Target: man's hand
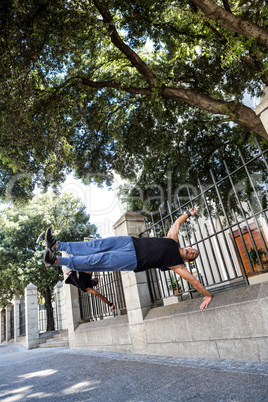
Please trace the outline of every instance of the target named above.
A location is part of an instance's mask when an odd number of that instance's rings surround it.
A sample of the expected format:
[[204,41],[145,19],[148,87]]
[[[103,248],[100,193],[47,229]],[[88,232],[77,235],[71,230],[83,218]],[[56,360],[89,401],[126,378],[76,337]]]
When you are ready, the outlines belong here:
[[203,298],[203,301],[201,305],[200,304],[200,309],[208,308],[207,307],[210,302],[211,302],[212,298],[212,296],[209,297],[207,296]]
[[195,207],[190,209],[189,210],[189,211],[193,217],[197,212],[197,209]]
[[115,311],[115,305],[113,303],[110,307],[112,311]]

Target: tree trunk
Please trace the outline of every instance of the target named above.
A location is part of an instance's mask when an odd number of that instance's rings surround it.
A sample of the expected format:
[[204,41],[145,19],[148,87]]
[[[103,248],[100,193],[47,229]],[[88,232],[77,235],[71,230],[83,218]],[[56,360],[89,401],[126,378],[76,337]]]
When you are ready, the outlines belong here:
[[45,300],[45,304],[47,315],[47,332],[55,330],[54,320],[52,303],[51,296],[51,290],[49,289],[47,289],[43,296]]
[[193,4],[202,10],[207,17],[217,22],[221,26],[229,30],[247,38],[255,38],[257,44],[268,48],[268,31],[265,29],[260,27],[252,22],[246,21],[241,18],[236,16],[219,6],[212,0],[190,0]]

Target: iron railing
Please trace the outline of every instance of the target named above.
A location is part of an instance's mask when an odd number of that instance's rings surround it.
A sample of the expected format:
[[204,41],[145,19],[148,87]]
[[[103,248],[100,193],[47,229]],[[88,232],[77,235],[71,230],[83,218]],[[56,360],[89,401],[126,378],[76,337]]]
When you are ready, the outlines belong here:
[[26,333],[25,315],[25,302],[23,298],[20,302],[19,307],[19,332],[20,336],[24,336]]
[[13,304],[10,310],[10,328],[9,339],[14,339],[14,307]]
[[47,332],[46,331],[47,327],[47,314],[45,304],[39,304],[38,307],[38,325],[39,333]]
[[116,308],[115,312],[112,311],[109,306],[100,299],[92,294],[83,292],[79,290],[79,296],[81,319],[87,321],[94,321],[118,314],[126,314],[126,307],[122,283],[121,276],[121,272],[104,272],[102,273],[97,273],[93,274],[93,277],[98,278],[98,284],[95,288],[98,292],[106,296],[107,299],[114,304]]
[[[48,323],[47,321],[48,319],[47,309],[46,308],[45,303],[39,305],[38,323],[39,333],[41,333],[46,332]],[[54,324],[54,330],[57,330],[58,328],[58,323],[57,310],[55,306],[55,303],[52,303],[52,307],[49,316],[52,317]]]
[[6,309],[4,309],[3,314],[3,331],[4,329],[3,339],[5,342],[6,338]]
[[[180,247],[192,246],[198,249],[199,257],[192,263],[186,263],[188,270],[208,288],[213,290],[249,284],[248,278],[268,271],[268,184],[268,165],[265,155],[268,151],[262,151],[256,139],[257,149],[256,155],[247,162],[240,152],[241,166],[234,171],[230,172],[226,163],[224,163],[226,175],[217,181],[214,174],[210,171],[212,184],[205,188],[199,180],[198,187],[198,192],[190,186],[185,186],[186,192],[183,198],[176,195],[176,202],[167,202],[167,213],[164,217],[161,208],[159,212],[160,219],[155,222],[152,214],[150,223],[146,223],[146,230],[139,236],[166,236],[169,228],[174,222],[177,217],[194,206],[198,206],[198,217],[192,218],[183,225],[178,237]],[[178,293],[182,301],[187,296],[193,297],[195,290],[190,284],[171,271],[161,272],[157,269],[146,271],[152,301],[156,301]]]

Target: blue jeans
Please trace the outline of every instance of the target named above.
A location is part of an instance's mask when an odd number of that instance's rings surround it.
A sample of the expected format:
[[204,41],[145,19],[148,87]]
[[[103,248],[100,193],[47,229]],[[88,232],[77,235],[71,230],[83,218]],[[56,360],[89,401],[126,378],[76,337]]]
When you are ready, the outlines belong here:
[[58,265],[62,265],[67,266],[69,270],[82,271],[102,272],[107,271],[122,271],[120,270],[131,271],[137,267],[137,261],[135,249],[133,244],[132,237],[128,236],[120,236],[118,237],[111,237],[104,239],[99,239],[86,242],[58,242],[57,248],[56,252],[64,251],[73,256],[67,257],[59,257]]

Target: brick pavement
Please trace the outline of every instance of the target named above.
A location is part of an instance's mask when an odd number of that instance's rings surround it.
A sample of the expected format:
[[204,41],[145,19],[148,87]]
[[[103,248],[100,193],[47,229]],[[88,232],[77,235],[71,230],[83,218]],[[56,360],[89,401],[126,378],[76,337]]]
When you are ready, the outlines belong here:
[[221,359],[187,358],[144,355],[128,354],[103,351],[72,350],[70,349],[68,353],[80,354],[110,359],[130,361],[143,362],[173,366],[179,367],[177,366],[192,368],[204,368],[214,370],[218,370],[230,372],[245,373],[251,374],[257,371],[263,373],[261,374],[268,377],[268,362],[248,361],[250,362],[240,361],[236,361]]

